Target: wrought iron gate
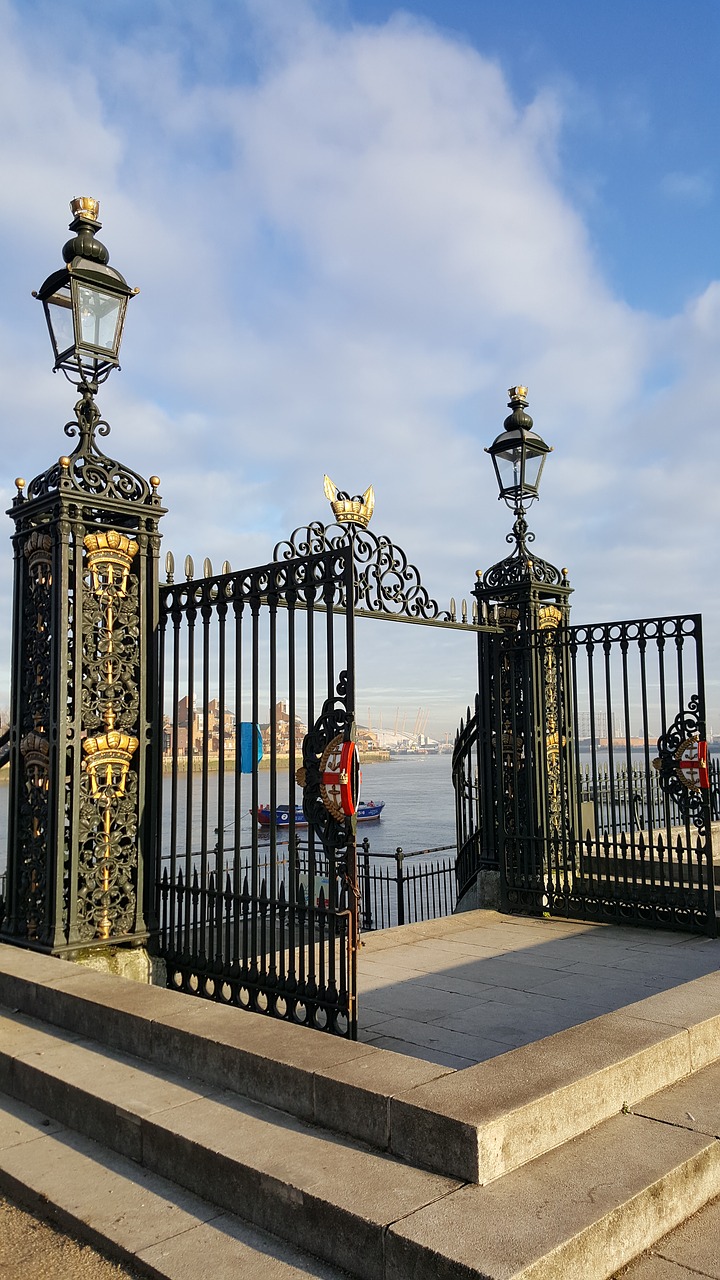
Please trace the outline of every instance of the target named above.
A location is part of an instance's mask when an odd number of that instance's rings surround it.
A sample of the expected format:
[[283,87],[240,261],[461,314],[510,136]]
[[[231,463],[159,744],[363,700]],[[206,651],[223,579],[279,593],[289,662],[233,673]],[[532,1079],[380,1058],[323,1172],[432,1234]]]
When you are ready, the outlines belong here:
[[466,633],[498,632],[497,624],[479,620],[479,607],[442,610],[423,585],[418,571],[390,538],[367,530],[373,503],[372,489],[354,499],[325,483],[338,524],[312,523],[278,546],[269,565],[215,576],[206,560],[204,577],[195,579],[192,561],[186,561],[186,583],[175,584],[172,556],[168,558],[169,583],[160,590],[160,685],[163,692],[163,785],[158,792],[159,868],[156,891],[160,950],[167,963],[169,984],[178,989],[353,1038],[356,1034],[356,954],[359,917],[354,805],[347,792],[357,760],[352,748],[355,723],[354,626],[357,617],[443,627]]
[[458,738],[455,765],[467,830],[460,863],[467,881],[482,865],[498,867],[503,909],[668,927],[715,934],[718,888],[713,864],[711,830],[712,813],[707,756],[701,618],[695,615],[583,626],[543,625],[542,608],[535,623],[508,629],[501,641],[485,639],[485,692]]
[[[317,806],[317,785],[322,757],[334,738],[351,742],[353,725],[353,549],[348,545],[215,577],[207,561],[205,578],[194,579],[192,562],[185,562],[189,581],[161,588],[161,684],[166,702],[163,723],[165,776],[158,800],[161,852],[158,897],[161,952],[167,963],[169,985],[187,992],[354,1038],[356,1031],[355,988],[357,919],[354,821]],[[296,814],[296,774],[303,767],[306,775],[305,813]],[[261,783],[267,778],[266,806],[261,806]],[[300,849],[300,829],[307,834]]]

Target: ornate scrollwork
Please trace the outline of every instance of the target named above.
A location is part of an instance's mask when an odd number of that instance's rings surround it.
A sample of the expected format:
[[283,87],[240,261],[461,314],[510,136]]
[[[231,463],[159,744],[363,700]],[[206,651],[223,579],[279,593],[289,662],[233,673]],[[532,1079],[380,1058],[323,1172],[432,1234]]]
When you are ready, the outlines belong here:
[[71,437],[79,436],[78,444],[70,456],[61,458],[57,463],[31,481],[28,487],[28,500],[34,499],[67,487],[96,498],[108,498],[133,502],[144,502],[150,499],[152,493],[150,485],[138,474],[123,464],[106,456],[97,446],[95,436],[108,436],[110,425],[100,417],[100,412],[94,398],[95,384],[83,383],[80,388],[81,396],[74,406],[76,421],[67,423],[64,428],[65,434]]
[[561,612],[555,606],[546,606],[539,611],[539,627],[537,643],[542,655],[545,712],[544,725],[546,752],[548,818],[549,832],[558,836],[566,829],[567,803],[561,784],[560,751],[566,745],[558,715],[559,701],[559,666],[555,632],[561,621]]
[[451,612],[442,610],[423,585],[418,568],[408,562],[405,552],[384,535],[378,535],[353,523],[325,526],[319,521],[294,531],[289,539],[278,544],[274,551],[274,561],[290,560],[350,547],[353,555],[354,608],[372,613],[398,616],[421,620],[454,621]]
[[[700,740],[703,729],[699,696],[694,694],[689,701],[687,709],[678,713],[669,729],[657,739],[658,757],[651,762],[659,775],[660,786],[677,806],[687,822],[692,822],[702,837],[706,834],[708,805],[706,796],[707,782],[702,777],[702,768],[700,750],[705,744]],[[694,751],[697,758],[691,759]]]
[[118,777],[131,758],[129,750],[125,761],[118,760],[110,769],[107,764],[93,777],[88,763],[81,781],[79,844],[80,879],[78,893],[78,933],[83,942],[120,936],[132,931],[136,913],[135,879],[137,860],[137,779],[134,772],[126,771],[122,786],[118,786]]
[[22,670],[24,714],[20,751],[24,783],[19,802],[18,844],[19,866],[17,912],[28,938],[35,939],[41,934],[46,920],[46,843],[48,820],[49,743],[47,735],[50,713],[52,626],[51,602],[53,538],[42,529],[33,529],[23,543],[23,553],[27,566],[29,590],[26,595],[22,621],[25,659]]
[[524,511],[521,507],[517,512],[512,531],[506,535],[506,542],[515,544],[515,549],[511,554],[493,566],[484,574],[483,585],[485,589],[496,589],[532,583],[548,586],[561,585],[565,584],[565,575],[553,565],[529,551],[528,545],[535,541],[535,534],[529,531]]
[[49,744],[44,734],[32,731],[24,735],[20,743],[20,751],[23,762],[25,787],[21,803],[21,839],[24,855],[21,866],[19,902],[21,915],[25,922],[28,938],[36,939],[45,921],[46,899],[46,865],[45,848],[48,812]]

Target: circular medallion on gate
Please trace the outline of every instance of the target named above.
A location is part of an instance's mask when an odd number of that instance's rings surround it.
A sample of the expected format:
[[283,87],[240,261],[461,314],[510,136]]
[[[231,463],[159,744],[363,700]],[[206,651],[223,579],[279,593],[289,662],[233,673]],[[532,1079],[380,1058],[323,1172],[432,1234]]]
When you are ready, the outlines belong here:
[[338,735],[328,744],[320,760],[321,785],[320,790],[323,803],[328,812],[338,821],[342,821],[345,817],[351,817],[356,813],[361,783],[361,774],[358,755],[355,743],[344,740],[343,735]]

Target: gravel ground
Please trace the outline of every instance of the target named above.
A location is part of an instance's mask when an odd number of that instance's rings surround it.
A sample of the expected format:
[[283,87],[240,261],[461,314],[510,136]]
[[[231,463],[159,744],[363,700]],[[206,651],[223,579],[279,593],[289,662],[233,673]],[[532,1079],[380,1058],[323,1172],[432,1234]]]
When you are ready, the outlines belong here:
[[139,1272],[118,1263],[110,1262],[89,1245],[84,1244],[27,1211],[0,1193],[0,1275],[3,1280],[27,1280],[28,1275],[35,1275],[45,1280],[141,1280]]

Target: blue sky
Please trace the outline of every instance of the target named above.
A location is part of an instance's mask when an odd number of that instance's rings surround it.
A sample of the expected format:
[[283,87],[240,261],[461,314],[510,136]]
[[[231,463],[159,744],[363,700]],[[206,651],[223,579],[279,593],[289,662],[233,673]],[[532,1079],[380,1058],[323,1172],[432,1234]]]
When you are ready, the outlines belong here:
[[[0,316],[0,414],[4,442],[1,493],[9,505],[14,475],[40,472],[60,454],[74,395],[67,382],[53,375],[44,323],[30,292],[59,264],[73,195],[98,196],[111,260],[141,292],[129,310],[121,371],[102,389],[101,408],[114,427],[107,448],[136,469],[162,477],[167,548],[235,565],[261,563],[293,526],[324,514],[323,471],[354,492],[376,486],[375,528],[401,544],[440,598],[469,594],[475,571],[502,557],[509,515],[498,503],[485,450],[501,426],[509,385],[526,381],[537,427],[554,448],[531,521],[540,553],[570,569],[577,622],[701,609],[706,618],[708,703],[720,733],[717,495],[720,305],[717,55],[720,9],[715,0],[647,0],[599,5],[521,0],[394,4],[371,0],[163,0],[63,6],[49,0],[0,0],[4,72],[0,86],[0,232],[5,250]],[[437,650],[419,645],[407,659],[407,706],[433,705],[432,729],[445,731],[471,693]],[[399,697],[384,638],[367,679],[367,702],[394,708]],[[0,573],[0,663],[7,669],[11,562],[9,542]]]

